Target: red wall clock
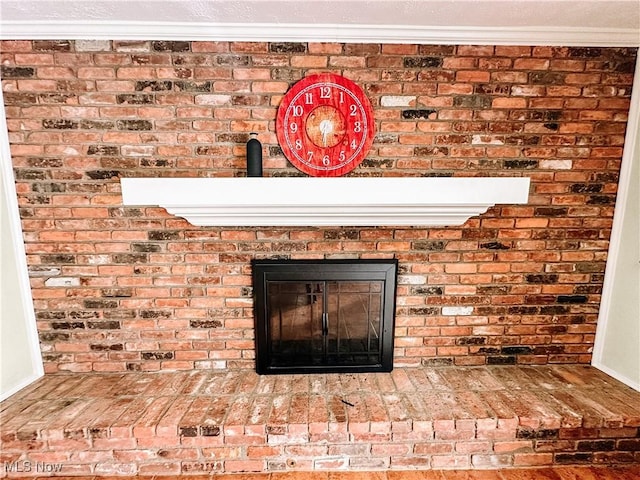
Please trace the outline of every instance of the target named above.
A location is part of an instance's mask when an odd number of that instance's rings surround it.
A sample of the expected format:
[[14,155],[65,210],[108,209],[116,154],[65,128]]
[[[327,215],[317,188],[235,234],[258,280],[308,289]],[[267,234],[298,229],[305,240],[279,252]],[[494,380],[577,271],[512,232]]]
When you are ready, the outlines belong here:
[[276,131],[278,140],[285,155],[296,168],[312,176],[341,176],[351,171],[362,162],[372,145],[375,132],[373,110],[369,101],[360,87],[350,80],[340,75],[326,73],[308,76],[297,82],[285,95],[278,110],[276,122]]

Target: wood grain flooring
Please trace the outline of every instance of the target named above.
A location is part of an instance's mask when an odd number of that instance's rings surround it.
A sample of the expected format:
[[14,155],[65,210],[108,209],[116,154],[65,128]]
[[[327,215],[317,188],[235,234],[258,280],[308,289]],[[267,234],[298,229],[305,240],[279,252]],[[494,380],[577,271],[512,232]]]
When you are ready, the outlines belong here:
[[[535,469],[483,470],[469,470],[447,471],[438,470],[416,471],[403,471],[343,472],[297,472],[275,473],[231,474],[216,474],[209,476],[148,476],[126,477],[119,476],[107,477],[85,476],[75,477],[55,477],[56,480],[123,480],[127,478],[139,480],[167,480],[175,478],[182,480],[640,480],[640,465],[633,465],[624,467],[589,466],[585,467],[562,467]],[[34,480],[50,480],[53,477],[38,477]]]

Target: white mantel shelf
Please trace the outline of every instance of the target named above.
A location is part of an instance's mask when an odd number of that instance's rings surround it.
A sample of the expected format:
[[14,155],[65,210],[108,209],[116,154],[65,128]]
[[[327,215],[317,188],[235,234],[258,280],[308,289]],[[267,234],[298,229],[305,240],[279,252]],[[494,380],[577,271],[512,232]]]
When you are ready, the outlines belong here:
[[298,177],[256,177],[250,178],[121,178],[123,205],[132,206],[159,206],[197,226],[448,226],[461,225],[471,217],[485,212],[488,208],[497,204],[522,204],[528,201],[530,179],[521,177],[445,177],[350,177],[328,178]]

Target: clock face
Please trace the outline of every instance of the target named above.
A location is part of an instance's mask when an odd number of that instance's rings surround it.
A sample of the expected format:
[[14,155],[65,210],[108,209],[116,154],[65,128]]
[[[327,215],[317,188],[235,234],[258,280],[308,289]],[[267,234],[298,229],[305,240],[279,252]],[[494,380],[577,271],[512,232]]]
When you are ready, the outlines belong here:
[[348,173],[361,163],[367,154],[373,142],[374,133],[373,111],[369,101],[360,87],[350,80],[338,75],[326,73],[308,76],[298,82],[286,93],[278,110],[276,122],[276,131],[279,143],[285,155],[296,168],[312,176],[339,176]]

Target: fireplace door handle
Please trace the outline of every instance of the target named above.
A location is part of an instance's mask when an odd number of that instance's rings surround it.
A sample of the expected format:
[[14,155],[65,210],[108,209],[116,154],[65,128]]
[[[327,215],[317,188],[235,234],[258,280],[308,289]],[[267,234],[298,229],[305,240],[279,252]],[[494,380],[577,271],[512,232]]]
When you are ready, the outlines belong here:
[[328,336],[329,332],[329,322],[328,313],[324,312],[322,314],[322,335],[324,336]]

